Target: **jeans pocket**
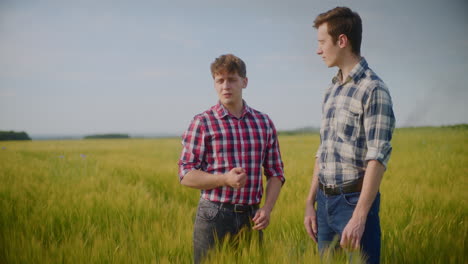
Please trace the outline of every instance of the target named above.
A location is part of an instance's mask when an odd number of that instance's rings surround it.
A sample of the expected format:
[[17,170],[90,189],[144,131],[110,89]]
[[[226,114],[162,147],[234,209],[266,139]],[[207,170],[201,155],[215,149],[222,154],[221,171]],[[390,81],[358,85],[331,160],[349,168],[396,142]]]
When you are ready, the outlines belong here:
[[218,215],[220,210],[217,205],[211,204],[207,201],[200,201],[199,207],[198,208],[197,217],[207,221],[214,221]]
[[353,207],[355,207],[357,204],[360,196],[360,192],[356,192],[354,193],[350,193],[342,194],[342,197],[345,202],[349,205]]

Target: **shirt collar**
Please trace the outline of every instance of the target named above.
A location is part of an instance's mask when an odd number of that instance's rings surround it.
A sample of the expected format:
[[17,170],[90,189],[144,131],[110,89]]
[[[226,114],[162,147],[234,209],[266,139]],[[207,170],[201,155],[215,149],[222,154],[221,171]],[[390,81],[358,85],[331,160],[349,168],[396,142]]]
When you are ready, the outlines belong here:
[[[368,66],[367,62],[364,57],[361,57],[361,59],[353,68],[350,72],[346,79],[343,83],[344,84],[351,80],[352,80],[356,83],[368,68]],[[333,84],[335,84],[340,81],[339,75],[340,77],[341,75],[341,68],[332,80]]]
[[[221,119],[231,114],[229,112],[218,100],[218,103],[214,106],[214,110],[215,116],[219,119]],[[245,100],[243,100],[243,109],[241,117],[242,119],[247,113],[252,114],[252,110],[247,104]]]

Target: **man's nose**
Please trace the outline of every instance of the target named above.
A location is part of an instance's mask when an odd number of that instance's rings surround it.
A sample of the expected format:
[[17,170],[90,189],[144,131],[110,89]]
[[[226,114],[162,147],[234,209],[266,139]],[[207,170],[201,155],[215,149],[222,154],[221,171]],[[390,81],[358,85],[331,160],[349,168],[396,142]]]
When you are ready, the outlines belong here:
[[222,88],[225,89],[229,89],[230,88],[230,84],[229,81],[224,81],[222,85]]
[[320,47],[318,49],[317,47],[316,53],[317,55],[321,55],[322,53],[322,51]]

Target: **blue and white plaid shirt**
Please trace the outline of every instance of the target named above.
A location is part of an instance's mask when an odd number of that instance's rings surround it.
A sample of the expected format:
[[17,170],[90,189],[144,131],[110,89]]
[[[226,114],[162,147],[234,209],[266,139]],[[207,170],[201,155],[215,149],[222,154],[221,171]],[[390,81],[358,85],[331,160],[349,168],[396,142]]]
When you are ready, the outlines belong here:
[[341,71],[334,77],[331,85],[326,91],[322,108],[322,119],[320,132],[321,142],[317,155],[319,162],[319,179],[324,185],[337,186],[352,182],[364,176],[368,160],[377,160],[386,167],[391,154],[392,148],[390,143],[395,124],[395,119],[392,107],[392,101],[388,89],[381,79],[369,68],[366,60],[362,58],[358,64],[353,68],[346,80],[342,84],[340,81]]

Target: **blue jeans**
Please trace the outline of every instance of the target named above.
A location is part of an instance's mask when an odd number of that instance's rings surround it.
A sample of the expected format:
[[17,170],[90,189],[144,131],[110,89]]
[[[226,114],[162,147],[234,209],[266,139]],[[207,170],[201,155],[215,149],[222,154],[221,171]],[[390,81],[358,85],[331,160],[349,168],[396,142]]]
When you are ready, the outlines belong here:
[[[321,253],[328,247],[336,235],[340,238],[345,227],[351,218],[360,196],[360,192],[343,194],[333,196],[324,194],[322,190],[319,190],[317,196],[317,210],[318,232],[318,246]],[[363,235],[361,241],[361,252],[365,254],[367,258],[367,263],[379,263],[380,255],[381,233],[379,215],[380,197],[380,193],[378,193],[369,211]],[[337,245],[339,247],[339,240]]]
[[[256,210],[242,213],[237,213],[205,199],[201,198],[199,203],[194,226],[193,247],[194,245],[194,263],[199,264],[203,259],[203,258],[207,253],[215,244],[218,241],[222,242],[223,239],[229,234],[233,240],[234,244],[238,243],[236,236],[242,228],[248,233],[252,233],[251,219],[255,216]],[[259,244],[261,244],[263,235],[262,231],[259,231]]]

